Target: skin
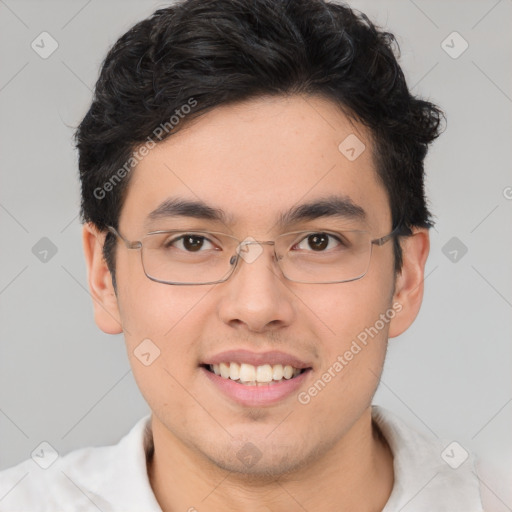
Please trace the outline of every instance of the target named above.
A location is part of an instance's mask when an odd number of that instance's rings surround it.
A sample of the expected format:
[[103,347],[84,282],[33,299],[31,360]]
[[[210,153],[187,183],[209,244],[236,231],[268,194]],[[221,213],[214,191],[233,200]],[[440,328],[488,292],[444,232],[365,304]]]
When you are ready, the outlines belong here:
[[[392,454],[371,420],[371,403],[383,367],[388,339],[405,332],[418,313],[422,299],[424,268],[429,249],[428,230],[418,229],[402,241],[404,263],[400,274],[394,275],[392,242],[374,248],[368,273],[358,281],[334,284],[302,284],[283,279],[273,261],[271,247],[265,245],[263,254],[252,263],[242,262],[228,281],[217,285],[173,286],[153,282],[145,276],[138,251],[128,250],[120,242],[116,255],[117,295],[101,253],[105,234],[85,224],[83,238],[97,325],[108,334],[123,332],[135,379],[151,408],[155,454],[147,469],[153,489],[163,511],[189,510],[228,511],[308,510],[323,511],[341,510],[378,511],[386,504],[393,486]],[[317,97],[292,96],[256,99],[215,109],[195,120],[150,151],[133,172],[118,228],[127,239],[138,240],[150,229],[166,229],[165,219],[145,225],[146,215],[169,196],[180,196],[221,208],[234,220],[228,225],[191,220],[194,226],[235,234],[242,241],[247,235],[262,241],[277,237],[276,220],[280,213],[298,204],[336,194],[346,196],[367,211],[367,222],[343,221],[346,228],[368,229],[374,239],[391,232],[391,215],[387,194],[376,174],[369,134],[362,125],[351,121],[330,101]],[[258,352],[281,350],[311,363],[313,369],[299,391],[307,390],[349,347],[358,334],[374,322],[397,302],[402,309],[307,406],[298,402],[296,393],[271,406],[250,408],[235,404],[206,379],[198,366],[207,357],[228,349],[241,348]],[[150,366],[143,366],[133,353],[139,342],[149,337],[162,353]],[[351,163],[337,147],[352,132],[366,145],[366,150]],[[245,467],[235,454],[249,441],[262,453],[254,467]],[[310,229],[333,221],[318,219],[289,229]]]

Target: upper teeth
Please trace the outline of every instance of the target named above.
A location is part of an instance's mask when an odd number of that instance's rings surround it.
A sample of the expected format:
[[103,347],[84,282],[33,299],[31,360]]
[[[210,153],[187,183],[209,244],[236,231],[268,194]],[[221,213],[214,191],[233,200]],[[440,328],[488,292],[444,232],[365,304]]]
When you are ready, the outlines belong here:
[[250,364],[232,362],[230,363],[223,363],[210,365],[210,368],[216,375],[233,380],[239,380],[243,383],[257,382],[260,383],[268,383],[272,381],[279,381],[283,379],[290,379],[297,375],[302,371],[289,365],[284,366],[280,364],[274,365],[266,364],[256,367]]

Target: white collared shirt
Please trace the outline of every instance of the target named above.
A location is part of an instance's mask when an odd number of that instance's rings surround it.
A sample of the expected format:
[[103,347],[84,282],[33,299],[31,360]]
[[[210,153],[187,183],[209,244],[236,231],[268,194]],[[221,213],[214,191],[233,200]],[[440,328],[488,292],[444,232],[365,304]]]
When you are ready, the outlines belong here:
[[[52,461],[52,454],[41,452],[39,464],[30,459],[0,473],[0,512],[99,512],[162,512],[151,488],[146,468],[146,453],[152,449],[150,414],[140,420],[116,445],[78,449]],[[390,446],[394,459],[395,482],[391,496],[382,512],[483,512],[478,483],[471,455],[461,464],[464,455],[457,446],[431,439],[412,429],[390,412],[378,406],[372,406],[372,415]],[[52,463],[45,470],[38,464],[46,465]]]

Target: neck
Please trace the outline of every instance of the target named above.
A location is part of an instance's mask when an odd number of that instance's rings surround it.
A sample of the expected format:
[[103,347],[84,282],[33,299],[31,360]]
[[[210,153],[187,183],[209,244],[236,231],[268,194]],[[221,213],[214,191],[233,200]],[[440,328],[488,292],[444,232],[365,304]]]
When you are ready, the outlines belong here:
[[227,512],[243,510],[249,512],[298,509],[313,510],[317,512],[357,510],[361,512],[374,512],[382,510],[388,499],[393,486],[393,458],[387,442],[371,419],[371,411],[369,407],[355,425],[325,453],[299,470],[278,476],[265,477],[229,472],[218,467],[213,462],[182,443],[159,422],[153,414],[152,421],[154,453],[148,463],[148,475],[156,498],[164,512],[206,509],[210,512]]

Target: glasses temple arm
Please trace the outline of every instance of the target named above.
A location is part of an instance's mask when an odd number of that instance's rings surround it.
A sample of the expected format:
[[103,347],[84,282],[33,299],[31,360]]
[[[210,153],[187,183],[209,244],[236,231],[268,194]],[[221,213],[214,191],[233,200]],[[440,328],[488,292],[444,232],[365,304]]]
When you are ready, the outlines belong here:
[[122,241],[128,249],[138,249],[142,247],[142,242],[140,241],[130,241],[123,237],[115,228],[111,226],[107,226],[108,231]]

